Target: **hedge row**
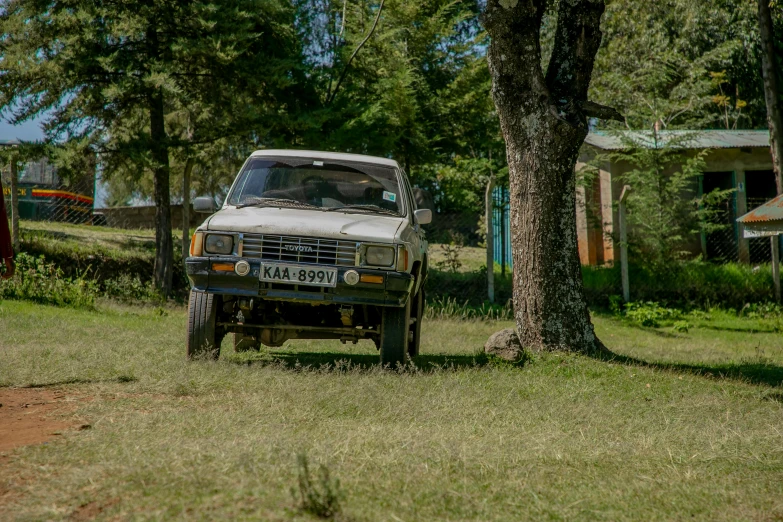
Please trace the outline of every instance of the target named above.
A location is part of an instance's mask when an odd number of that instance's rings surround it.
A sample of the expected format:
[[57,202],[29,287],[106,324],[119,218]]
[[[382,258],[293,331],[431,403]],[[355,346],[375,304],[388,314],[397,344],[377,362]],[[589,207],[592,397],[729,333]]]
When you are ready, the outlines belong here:
[[[771,265],[752,266],[739,264],[720,265],[693,261],[673,264],[657,270],[636,266],[629,267],[631,301],[652,301],[672,306],[702,308],[716,306],[727,308],[741,308],[744,304],[770,302],[774,300],[774,287]],[[485,271],[465,273],[451,273],[432,270],[427,285],[428,299],[455,299],[459,302],[477,306],[487,301],[487,280]],[[619,267],[583,267],[582,271],[586,298],[591,306],[605,308],[609,306],[610,298],[622,294],[621,280]],[[512,298],[512,277],[495,277],[495,301],[503,304]]]

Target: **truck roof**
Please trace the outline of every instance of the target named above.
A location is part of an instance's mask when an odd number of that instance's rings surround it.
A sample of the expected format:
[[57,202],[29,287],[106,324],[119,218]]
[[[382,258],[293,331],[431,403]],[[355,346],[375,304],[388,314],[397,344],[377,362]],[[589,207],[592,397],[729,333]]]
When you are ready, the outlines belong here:
[[318,151],[302,150],[280,149],[264,149],[253,152],[251,156],[256,157],[284,157],[307,158],[342,161],[348,161],[373,164],[378,164],[392,167],[399,168],[399,164],[395,160],[381,157],[347,153],[341,153]]

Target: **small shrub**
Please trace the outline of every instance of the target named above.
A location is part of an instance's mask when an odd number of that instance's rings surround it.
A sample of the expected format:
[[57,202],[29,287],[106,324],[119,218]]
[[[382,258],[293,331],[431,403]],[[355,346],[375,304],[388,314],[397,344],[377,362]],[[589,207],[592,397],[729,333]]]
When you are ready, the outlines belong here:
[[332,477],[327,467],[323,464],[319,465],[318,475],[314,479],[311,475],[307,455],[301,454],[297,456],[298,474],[298,488],[292,488],[291,492],[300,509],[305,512],[324,519],[334,519],[341,511],[340,503],[343,497],[338,479]]
[[623,300],[622,296],[616,295],[610,295],[609,298],[609,308],[613,315],[617,316],[621,316],[623,313]]
[[81,277],[71,278],[63,276],[63,271],[52,263],[48,263],[43,256],[35,257],[21,252],[16,258],[16,274],[9,280],[0,280],[0,298],[4,298],[31,301],[39,303],[60,306],[69,306],[85,308],[93,308],[98,292],[97,284],[93,281]]
[[739,312],[740,317],[746,317],[750,319],[762,319],[777,318],[783,316],[783,309],[780,305],[773,303],[747,303]]
[[449,243],[441,245],[441,247],[444,257],[444,259],[435,263],[435,267],[440,270],[445,270],[452,273],[457,273],[462,266],[462,261],[460,260],[460,256],[465,243],[464,237],[459,234],[452,234]]
[[647,302],[643,303],[633,302],[625,304],[625,314],[627,318],[643,326],[650,327],[659,327],[661,321],[672,320],[679,318],[681,314],[678,310],[663,307],[655,302]]
[[673,325],[673,330],[677,332],[684,333],[688,333],[690,328],[692,327],[687,321],[681,320],[679,321],[675,321]]
[[132,276],[128,274],[122,274],[114,279],[106,279],[102,284],[105,296],[123,301],[158,301],[162,298],[152,282],[143,283],[138,276]]

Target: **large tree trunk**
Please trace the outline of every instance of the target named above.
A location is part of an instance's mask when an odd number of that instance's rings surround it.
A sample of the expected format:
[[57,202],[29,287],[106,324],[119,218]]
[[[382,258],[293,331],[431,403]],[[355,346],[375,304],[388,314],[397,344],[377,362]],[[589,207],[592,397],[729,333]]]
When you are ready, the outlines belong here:
[[594,57],[601,40],[599,24],[604,7],[602,0],[563,0],[560,4],[554,51],[545,77],[541,68],[540,27],[547,1],[489,0],[484,15],[484,23],[491,37],[488,58],[493,83],[492,92],[506,144],[510,180],[512,245],[514,266],[514,300],[516,324],[521,342],[527,349],[593,352],[606,350],[595,334],[584,296],[577,245],[575,172],[574,168],[580,148],[587,134],[586,115],[617,118],[616,111],[587,102],[587,93]]
[[165,296],[170,295],[172,284],[173,246],[172,241],[170,198],[170,173],[168,145],[164,122],[165,115],[164,110],[163,96],[160,90],[156,90],[150,96],[150,129],[152,158],[154,162],[153,172],[154,178],[154,199],[156,207],[155,221],[156,237],[156,250],[154,268],[154,282],[158,290]]
[[771,0],[758,0],[758,13],[762,50],[762,66],[764,82],[764,87],[770,136],[770,144],[778,194],[783,193],[783,119],[781,115],[779,81],[774,42],[774,27],[769,4]]
[[190,197],[191,187],[191,175],[194,163],[193,158],[188,158],[184,169],[183,178],[183,190],[182,213],[182,250],[183,268],[185,261],[189,257],[190,242],[190,209],[191,201]]

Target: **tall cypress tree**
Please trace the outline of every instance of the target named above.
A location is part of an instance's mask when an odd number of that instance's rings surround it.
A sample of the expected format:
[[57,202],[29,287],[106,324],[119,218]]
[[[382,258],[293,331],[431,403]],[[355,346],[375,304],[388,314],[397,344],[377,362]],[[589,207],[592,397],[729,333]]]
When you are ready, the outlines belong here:
[[289,71],[297,55],[292,28],[294,14],[288,4],[278,0],[222,0],[218,3],[195,0],[5,0],[0,18],[4,34],[0,41],[0,77],[0,108],[15,108],[10,120],[17,122],[44,115],[47,138],[52,141],[91,140],[109,165],[122,163],[153,172],[156,232],[155,283],[164,295],[171,291],[173,253],[170,206],[169,165],[171,149],[184,145],[181,135],[172,134],[166,113],[186,107],[199,115],[198,133],[188,135],[186,141],[208,142],[220,137],[248,131],[259,123],[291,78]]

